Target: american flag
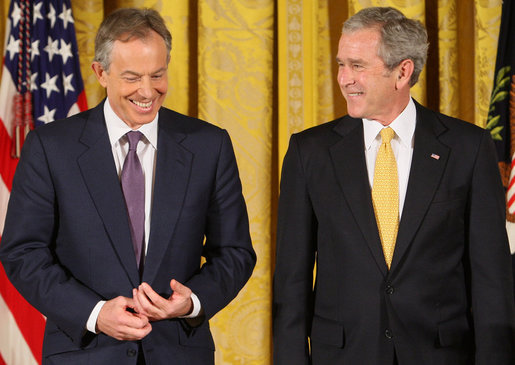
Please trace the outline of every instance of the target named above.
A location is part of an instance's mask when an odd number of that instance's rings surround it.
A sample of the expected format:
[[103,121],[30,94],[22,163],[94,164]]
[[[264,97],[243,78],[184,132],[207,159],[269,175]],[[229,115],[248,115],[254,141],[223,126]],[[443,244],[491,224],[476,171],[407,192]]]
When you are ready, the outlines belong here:
[[[86,98],[80,71],[76,38],[70,0],[12,0],[6,25],[5,51],[0,89],[0,178],[0,232],[3,232],[6,209],[18,156],[26,134],[32,128],[76,113],[87,108]],[[0,365],[20,365],[41,363],[41,349],[45,320],[43,316],[27,303],[9,282],[0,264]]]
[[512,256],[512,263],[515,283],[515,140],[514,136],[515,128],[515,50],[513,46],[515,42],[515,1],[504,1],[502,5],[501,21],[496,61],[495,75],[486,127],[490,132],[496,144],[500,169],[506,189],[507,209],[507,228]]

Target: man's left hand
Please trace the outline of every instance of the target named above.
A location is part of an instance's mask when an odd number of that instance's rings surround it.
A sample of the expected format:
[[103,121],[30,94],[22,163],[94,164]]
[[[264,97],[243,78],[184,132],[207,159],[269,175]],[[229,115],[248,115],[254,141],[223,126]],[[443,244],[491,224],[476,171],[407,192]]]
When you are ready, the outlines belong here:
[[133,296],[135,303],[135,309],[138,313],[147,317],[151,321],[155,321],[179,317],[187,315],[193,311],[193,303],[191,297],[192,291],[187,287],[183,285],[174,279],[170,280],[170,286],[173,291],[172,295],[168,299],[164,298],[154,291],[150,285],[146,283],[142,283],[137,289],[133,289]]

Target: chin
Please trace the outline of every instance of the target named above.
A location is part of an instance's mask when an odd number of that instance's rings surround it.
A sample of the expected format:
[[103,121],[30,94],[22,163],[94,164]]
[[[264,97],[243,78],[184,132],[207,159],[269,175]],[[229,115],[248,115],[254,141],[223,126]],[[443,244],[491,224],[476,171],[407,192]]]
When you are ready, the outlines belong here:
[[353,117],[354,118],[364,118],[362,114],[362,113],[357,112],[349,110],[347,112],[349,116]]

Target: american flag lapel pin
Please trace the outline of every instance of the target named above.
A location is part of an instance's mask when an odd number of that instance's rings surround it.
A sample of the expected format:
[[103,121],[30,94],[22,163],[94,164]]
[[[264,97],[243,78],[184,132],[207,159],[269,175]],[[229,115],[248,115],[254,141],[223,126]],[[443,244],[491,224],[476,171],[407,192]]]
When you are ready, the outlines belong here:
[[432,153],[431,155],[431,159],[432,158],[436,160],[439,160],[440,158],[440,156],[434,153]]

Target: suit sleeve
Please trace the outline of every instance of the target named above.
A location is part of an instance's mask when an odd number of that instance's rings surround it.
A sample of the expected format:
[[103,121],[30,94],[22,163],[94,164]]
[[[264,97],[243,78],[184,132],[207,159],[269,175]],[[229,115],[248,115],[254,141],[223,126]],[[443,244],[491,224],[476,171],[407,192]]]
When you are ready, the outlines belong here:
[[309,352],[308,337],[311,331],[311,323],[313,316],[313,272],[316,249],[316,232],[317,222],[310,199],[296,136],[290,138],[290,145],[283,162],[280,190],[278,217],[276,259],[273,293],[273,329],[274,365],[299,364],[309,364]]
[[485,130],[477,155],[473,173],[470,200],[468,231],[472,305],[475,335],[476,353],[476,365],[494,364],[507,365],[515,363],[514,351],[515,347],[515,316],[510,252],[505,227],[505,198],[496,161],[495,149],[489,133]]
[[95,305],[101,298],[76,280],[60,265],[55,255],[55,241],[59,227],[59,206],[53,186],[52,178],[43,147],[36,131],[28,134],[14,177],[0,250],[0,259],[10,280],[24,298],[60,328],[79,345],[85,333],[86,321]]
[[210,318],[234,299],[250,277],[256,262],[256,256],[251,243],[247,212],[235,157],[229,135],[223,131],[218,158],[215,180],[209,203],[205,236],[204,256],[206,260],[199,273],[193,277],[185,284],[198,296],[206,318]]

